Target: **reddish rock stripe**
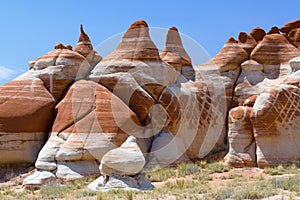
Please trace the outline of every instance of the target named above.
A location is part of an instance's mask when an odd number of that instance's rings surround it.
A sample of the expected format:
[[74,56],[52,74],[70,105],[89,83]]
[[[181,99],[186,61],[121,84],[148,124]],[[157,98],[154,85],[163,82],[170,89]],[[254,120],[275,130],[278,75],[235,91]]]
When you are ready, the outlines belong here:
[[251,59],[252,59],[264,65],[272,65],[287,64],[289,60],[300,55],[300,50],[295,47],[291,44],[289,42],[283,35],[277,34],[273,34],[269,35],[266,35],[262,41],[258,44],[251,54]]

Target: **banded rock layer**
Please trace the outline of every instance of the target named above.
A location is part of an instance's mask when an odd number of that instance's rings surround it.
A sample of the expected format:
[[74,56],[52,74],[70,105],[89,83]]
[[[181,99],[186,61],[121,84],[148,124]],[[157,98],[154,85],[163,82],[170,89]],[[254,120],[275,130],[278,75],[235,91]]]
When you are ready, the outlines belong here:
[[[226,147],[226,134],[228,134],[229,151],[226,157],[227,164],[238,167],[249,166],[263,167],[285,163],[299,163],[299,70],[300,66],[299,33],[298,21],[291,22],[279,29],[275,26],[267,33],[259,27],[254,28],[250,34],[241,31],[238,40],[230,37],[218,54],[209,61],[198,66],[193,66],[192,61],[184,47],[177,28],[171,27],[167,33],[165,46],[160,53],[149,35],[149,27],[144,20],[133,22],[125,33],[116,49],[103,59],[93,48],[90,39],[81,26],[79,39],[73,51],[70,45],[57,44],[54,50],[30,62],[30,70],[20,77],[0,87],[0,149],[1,163],[22,162],[35,162],[37,173],[25,180],[26,184],[42,183],[52,178],[72,179],[90,175],[100,174],[100,169],[106,176],[115,170],[121,176],[126,170],[120,161],[124,159],[134,170],[134,174],[141,173],[143,169],[157,165],[166,166],[201,158]],[[126,140],[130,140],[133,136],[137,139],[133,151],[136,155],[138,167],[135,169],[122,145]],[[122,156],[115,164],[114,159],[115,155]]]
[[[50,131],[50,137],[40,152],[36,162],[37,173],[30,177],[25,181],[28,185],[38,182],[42,182],[43,177],[49,177],[49,171],[58,178],[73,179],[88,175],[116,173],[120,175],[129,173],[121,161],[126,161],[136,174],[143,171],[143,167],[165,166],[205,157],[213,150],[217,142],[225,140],[225,135],[220,136],[224,123],[225,115],[219,105],[213,103],[211,93],[206,83],[194,79],[197,73],[192,66],[192,61],[183,47],[178,30],[174,27],[170,28],[166,38],[165,49],[160,53],[149,35],[149,27],[145,21],[135,21],[126,31],[116,49],[94,66],[88,58],[87,52],[95,53],[85,32],[81,29],[80,38],[74,51],[62,49],[81,58],[87,63],[83,69],[92,70],[83,76],[76,76],[75,81],[66,91],[62,99],[55,106],[55,119]],[[142,152],[135,156],[126,154],[124,141],[134,135],[137,145],[133,152]],[[33,70],[37,64],[43,57],[35,61]],[[122,153],[122,158],[114,158]],[[87,80],[79,80],[85,76]],[[168,154],[167,158],[160,156]],[[139,160],[134,161],[139,155]]]
[[226,162],[230,165],[238,167],[249,166],[257,166],[261,168],[281,164],[294,163],[299,164],[299,152],[300,130],[298,126],[299,122],[299,92],[299,60],[300,51],[297,47],[297,37],[298,21],[288,23],[280,30],[284,34],[280,34],[278,29],[273,28],[267,35],[265,35],[252,51],[250,55],[250,60],[241,63],[242,70],[236,83],[233,96],[232,107],[228,117],[228,127],[229,151],[226,157]]

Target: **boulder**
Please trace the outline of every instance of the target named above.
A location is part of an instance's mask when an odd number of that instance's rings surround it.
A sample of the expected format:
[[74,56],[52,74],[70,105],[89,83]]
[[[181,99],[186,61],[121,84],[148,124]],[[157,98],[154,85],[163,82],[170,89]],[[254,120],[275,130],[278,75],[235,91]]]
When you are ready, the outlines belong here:
[[111,173],[116,174],[121,176],[126,175],[136,175],[142,171],[146,161],[145,160],[144,156],[136,142],[136,138],[133,136],[129,136],[127,139],[119,148],[113,149],[107,152],[103,157],[99,168],[102,175],[106,176],[110,176]]
[[256,41],[258,43],[261,41],[266,34],[266,33],[263,29],[259,27],[256,27],[252,29],[250,33],[250,37],[251,35]]
[[106,192],[110,190],[120,189],[125,190],[150,190],[154,189],[154,187],[146,178],[143,174],[139,174],[135,176],[121,176],[113,174],[112,173],[108,180],[107,177],[101,176],[94,181],[88,185],[88,188],[94,191],[101,192]]
[[44,184],[48,184],[54,181],[55,181],[56,177],[52,172],[46,171],[35,171],[34,173],[26,177],[23,182],[23,185],[28,188],[33,187],[38,187]]
[[150,122],[145,121],[148,117],[150,110],[155,103],[155,101],[152,96],[143,89],[134,78],[130,73],[120,72],[116,73],[104,75],[99,76],[98,84],[99,83],[107,88],[117,96],[122,99],[124,103],[128,105],[131,110],[137,115],[141,123],[146,125]]
[[267,34],[267,35],[272,34],[280,34],[279,29],[277,26],[273,26],[269,31]]
[[248,34],[244,32],[240,32],[238,38],[238,43],[248,54],[250,58],[250,55],[252,51],[255,47],[257,44],[256,40],[250,35],[248,35]]
[[289,64],[293,71],[298,71],[300,68],[300,57],[296,57],[292,59],[289,61]]

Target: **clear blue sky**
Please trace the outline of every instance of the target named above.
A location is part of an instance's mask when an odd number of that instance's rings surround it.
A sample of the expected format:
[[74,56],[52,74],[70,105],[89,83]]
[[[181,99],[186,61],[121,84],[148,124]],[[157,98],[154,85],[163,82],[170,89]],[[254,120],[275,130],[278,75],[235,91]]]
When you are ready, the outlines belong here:
[[263,1],[259,0],[243,1],[215,1],[211,0],[197,1],[169,1],[165,0],[159,1],[116,1],[112,0],[106,1],[77,1],[66,0],[58,1],[54,0],[50,1],[23,1],[11,0],[9,1],[1,1],[0,6],[0,22],[1,26],[0,38],[1,42],[0,55],[0,85],[10,80],[28,69],[27,62],[52,50],[54,45],[59,42],[75,45],[79,34],[79,24],[84,24],[85,29],[92,40],[93,44],[98,44],[115,34],[125,31],[132,22],[139,19],[143,19],[147,21],[150,26],[167,28],[174,25],[179,28],[180,32],[185,34],[191,37],[203,46],[212,56],[216,54],[230,35],[236,37],[240,31],[249,32],[253,27],[258,26],[263,28],[267,31],[272,26],[276,25],[280,27],[288,21],[300,18],[299,7],[300,9],[300,1]]

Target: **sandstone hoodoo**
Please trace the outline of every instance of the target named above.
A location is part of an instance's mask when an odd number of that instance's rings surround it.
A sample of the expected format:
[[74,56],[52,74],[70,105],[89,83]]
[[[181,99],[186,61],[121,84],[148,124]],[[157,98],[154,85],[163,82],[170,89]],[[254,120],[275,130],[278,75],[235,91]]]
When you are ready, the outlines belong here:
[[164,49],[160,52],[160,56],[163,61],[171,65],[188,80],[195,80],[195,73],[193,68],[191,59],[187,53],[184,48],[177,28],[175,27],[171,27],[168,32],[167,35]]
[[[37,172],[25,180],[27,185],[38,182],[45,183],[50,172],[58,178],[67,179],[74,179],[89,175],[96,175],[100,174],[108,176],[112,173],[111,180],[115,181],[117,176],[127,175],[136,177],[136,181],[147,185],[139,187],[151,188],[140,173],[146,165],[150,168],[158,165],[165,166],[203,157],[210,153],[219,139],[224,142],[225,136],[221,139],[217,131],[224,125],[224,119],[213,122],[216,116],[226,116],[220,114],[219,108],[212,103],[212,98],[205,83],[183,76],[188,74],[184,70],[176,71],[177,67],[187,67],[193,70],[192,76],[196,76],[191,61],[184,48],[177,28],[171,28],[168,33],[165,48],[161,56],[165,53],[164,62],[160,57],[158,50],[151,38],[149,32],[149,27],[145,21],[137,21],[132,24],[125,33],[116,49],[96,65],[89,75],[89,80],[77,80],[66,92],[63,98],[55,107],[56,113],[55,119],[50,132],[50,136],[47,142],[40,152],[36,162]],[[93,51],[87,35],[81,29],[81,35],[75,50],[84,58],[87,51]],[[130,146],[133,135],[137,139],[134,148]],[[167,151],[170,156],[163,158],[160,154],[166,155]],[[126,169],[120,168],[127,162]],[[97,185],[104,182],[99,178]],[[164,133],[168,133],[168,139],[166,140]],[[128,171],[130,165],[134,171]],[[100,163],[100,170],[97,164]],[[127,142],[123,143],[128,137]]]
[[24,185],[37,186],[51,182],[56,179],[71,180],[92,175],[100,177],[88,186],[94,191],[104,191],[115,188],[148,190],[154,187],[143,175],[145,170],[158,166],[162,167],[202,159],[219,151],[229,150],[224,161],[229,165],[236,167],[264,167],[282,164],[294,163],[300,165],[300,98],[300,78],[299,20],[292,21],[280,28],[272,27],[267,34],[262,28],[256,27],[249,33],[241,32],[236,40],[231,36],[217,55],[209,61],[198,66],[193,66],[192,60],[185,49],[177,28],[172,27],[168,30],[164,48],[160,53],[151,38],[148,24],[142,19],[131,24],[116,49],[103,59],[93,48],[90,38],[81,25],[79,38],[74,50],[71,45],[56,44],[53,50],[29,63],[30,70],[16,79],[0,87],[0,163],[35,163],[36,171],[24,180]]

